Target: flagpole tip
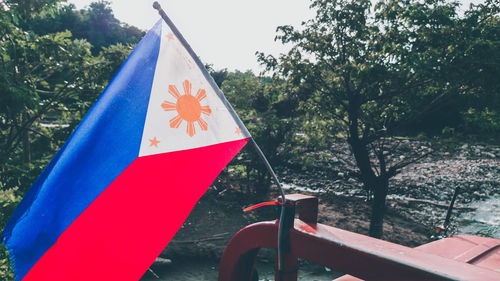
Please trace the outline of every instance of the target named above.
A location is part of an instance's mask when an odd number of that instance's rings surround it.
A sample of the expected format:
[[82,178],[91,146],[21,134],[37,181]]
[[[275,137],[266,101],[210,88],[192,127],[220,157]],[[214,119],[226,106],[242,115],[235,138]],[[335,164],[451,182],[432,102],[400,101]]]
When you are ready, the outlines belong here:
[[159,5],[158,1],[155,1],[153,4],[153,8],[159,11],[162,9],[160,3]]

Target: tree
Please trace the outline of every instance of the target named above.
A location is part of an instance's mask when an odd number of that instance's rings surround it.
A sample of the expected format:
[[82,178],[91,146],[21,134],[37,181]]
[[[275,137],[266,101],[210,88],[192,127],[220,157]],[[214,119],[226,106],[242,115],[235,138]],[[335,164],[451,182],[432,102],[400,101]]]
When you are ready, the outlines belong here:
[[[71,133],[101,92],[111,77],[132,50],[129,46],[118,44],[103,48],[99,56],[94,56],[91,51],[92,45],[84,39],[73,39],[70,31],[64,30],[39,34],[29,28],[32,22],[44,14],[49,16],[44,9],[48,7],[54,8],[53,1],[30,1],[24,6],[23,1],[9,1],[0,5],[0,214],[0,227],[3,228],[23,194],[33,182]],[[6,251],[0,251],[0,280],[13,280],[9,266]],[[41,10],[34,10],[31,5],[37,3]]]
[[[233,106],[255,140],[261,147],[264,153],[272,165],[276,165],[281,162],[283,156],[286,152],[282,149],[285,141],[289,137],[291,132],[290,128],[292,123],[289,119],[282,116],[282,109],[278,106],[281,100],[279,88],[281,86],[268,78],[255,76],[251,71],[243,72],[238,71],[232,72],[222,70],[217,72],[223,74],[216,77],[225,77],[221,84],[221,88],[228,100]],[[265,196],[269,190],[269,177],[268,172],[256,153],[252,147],[247,147],[242,152],[239,158],[232,162],[233,166],[243,167],[241,172],[237,178],[244,178],[247,180],[241,185],[246,186],[246,192],[259,196]]]
[[386,207],[385,201],[389,190],[389,179],[399,173],[401,169],[430,152],[425,146],[420,151],[410,151],[403,157],[394,157],[393,152],[402,144],[393,137],[422,117],[445,107],[462,89],[464,74],[455,72],[459,66],[457,59],[463,58],[463,54],[451,47],[459,44],[467,46],[458,36],[454,36],[459,29],[461,20],[456,13],[457,3],[438,0],[416,1],[382,1],[375,7],[375,13],[371,13],[371,1],[327,0],[313,0],[311,6],[316,12],[316,17],[302,24],[300,30],[289,26],[278,27],[277,39],[284,44],[291,44],[291,50],[277,58],[258,53],[259,60],[278,77],[287,81],[290,95],[297,96],[300,101],[299,108],[311,116],[318,116],[324,120],[331,120],[329,136],[342,136],[349,144],[357,169],[351,173],[362,182],[365,189],[373,193],[372,211],[369,234],[374,237],[382,237],[383,219]]
[[144,31],[121,22],[115,18],[108,1],[98,1],[91,3],[87,9],[76,10],[74,4],[64,5],[59,5],[53,8],[51,14],[45,13],[35,15],[32,19],[24,21],[22,25],[24,29],[31,30],[40,35],[61,32],[67,30],[71,31],[73,38],[86,39],[92,46],[92,53],[95,55],[99,54],[103,47],[107,47],[114,44],[134,45],[145,35]]
[[26,20],[31,19],[42,12],[50,10],[56,7],[62,0],[7,0],[3,1],[12,13],[12,14],[21,19]]
[[19,30],[20,32],[11,32],[8,39],[0,43],[6,51],[2,53],[2,68],[0,72],[1,85],[0,128],[0,157],[2,164],[2,172],[0,178],[1,187],[7,189],[17,187],[21,188],[20,192],[24,192],[47,161],[67,137],[74,125],[75,119],[79,119],[88,108],[87,103],[96,98],[95,87],[102,88],[98,83],[94,84],[85,78],[93,75],[95,61],[90,55],[90,45],[85,41],[69,39],[70,33],[59,33],[47,35],[41,37]]
[[219,88],[221,87],[223,82],[227,79],[228,74],[228,70],[224,68],[225,69],[216,70],[214,69],[212,64],[205,64],[205,67],[216,83]]
[[[401,131],[411,133],[424,131],[433,134],[439,134],[444,129],[448,128],[465,133],[488,133],[487,126],[492,132],[499,123],[498,114],[491,108],[498,108],[500,84],[497,78],[500,72],[499,21],[500,3],[496,0],[488,1],[477,5],[471,5],[462,16],[458,15],[459,2],[427,1],[420,3],[416,1],[387,1],[378,3],[376,7],[376,19],[385,34],[386,42],[383,46],[386,53],[391,55],[402,66],[409,67],[420,80],[432,81],[420,90],[419,94],[433,96],[435,106],[410,122],[411,127]],[[467,121],[472,117],[484,121],[471,124]],[[482,112],[493,118],[488,121],[481,117]],[[432,100],[422,100],[428,104]]]

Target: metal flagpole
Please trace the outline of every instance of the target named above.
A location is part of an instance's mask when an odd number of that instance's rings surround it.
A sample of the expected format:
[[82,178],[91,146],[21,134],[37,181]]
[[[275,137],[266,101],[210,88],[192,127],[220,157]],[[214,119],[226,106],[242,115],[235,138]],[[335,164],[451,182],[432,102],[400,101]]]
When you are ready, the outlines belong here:
[[[264,162],[266,167],[277,185],[282,199],[282,204],[281,208],[279,225],[278,230],[278,269],[280,272],[283,268],[283,244],[285,240],[283,235],[287,234],[283,231],[283,222],[284,224],[286,198],[281,184],[267,159],[260,148],[257,144],[253,138],[251,138],[252,143],[258,154]],[[281,276],[281,274],[278,275]]]
[[[229,109],[235,120],[245,132],[248,135],[250,135],[246,128],[213,79],[199,58],[194,52],[190,46],[176,27],[166,14],[159,3],[156,0],[153,4],[153,8],[157,10],[162,18],[170,28],[174,34],[189,53],[202,72],[204,76],[210,84],[215,92]],[[283,268],[283,246],[285,233],[282,231],[285,212],[285,195],[282,186],[275,173],[262,151],[253,138],[251,138],[251,142],[260,158],[262,159],[266,167],[279,189],[282,200],[282,205],[281,209],[278,233],[278,269],[280,272]]]

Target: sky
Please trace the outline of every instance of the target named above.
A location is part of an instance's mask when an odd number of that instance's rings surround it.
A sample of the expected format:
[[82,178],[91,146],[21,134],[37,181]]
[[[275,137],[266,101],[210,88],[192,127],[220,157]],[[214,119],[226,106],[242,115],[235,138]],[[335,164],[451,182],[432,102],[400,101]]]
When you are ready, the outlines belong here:
[[[168,0],[158,0],[159,3],[204,63],[213,64],[215,69],[227,68],[232,71],[237,69],[242,71],[251,70],[258,74],[263,68],[257,62],[255,52],[259,51],[277,56],[290,48],[274,41],[277,26],[286,25],[300,26],[301,22],[314,17],[314,12],[309,9],[310,0]],[[137,27],[143,30],[149,30],[160,17],[152,7],[153,0],[108,0],[111,4],[115,17],[121,21]],[[84,8],[96,0],[70,0],[67,2],[75,4],[78,9]],[[472,2],[478,2],[482,0],[462,0],[463,7]]]
[[[255,53],[257,51],[275,55],[284,52],[288,49],[280,43],[274,41],[277,26],[284,25],[290,25],[299,26],[301,22],[313,17],[313,12],[309,10],[309,0],[165,0],[160,0],[159,3],[203,62],[213,64],[215,69],[226,68],[230,70],[251,70],[257,73],[262,70],[257,61]],[[121,21],[137,27],[143,30],[149,30],[160,17],[152,7],[153,0],[111,0],[114,16]],[[75,4],[78,9],[83,8],[93,1],[89,0],[71,0],[67,2]],[[286,12],[282,8],[286,6]]]

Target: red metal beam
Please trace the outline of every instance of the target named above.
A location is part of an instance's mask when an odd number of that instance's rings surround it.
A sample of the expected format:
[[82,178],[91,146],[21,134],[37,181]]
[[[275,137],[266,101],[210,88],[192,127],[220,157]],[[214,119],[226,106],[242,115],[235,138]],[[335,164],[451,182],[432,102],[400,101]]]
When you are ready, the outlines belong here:
[[[297,258],[302,258],[347,274],[366,280],[405,280],[409,281],[418,280],[447,280],[496,281],[500,280],[500,273],[483,267],[450,259],[450,255],[439,256],[433,251],[431,246],[424,246],[414,249],[317,223],[317,199],[311,196],[295,195],[289,195],[285,206],[291,211],[287,214],[293,218],[296,207],[299,219],[295,219],[293,227],[288,230],[289,238],[283,271],[276,274],[275,280],[284,281],[297,281]],[[253,270],[256,257],[260,248],[277,248],[278,221],[261,222],[251,225],[239,231],[229,243],[222,257],[219,269],[219,281],[245,281],[250,280]],[[484,256],[495,254],[499,244],[495,244],[496,239],[482,238],[482,245],[492,246],[491,250],[484,250],[476,260],[484,263]],[[436,245],[436,251],[445,247],[446,239],[431,243]],[[357,280],[351,277],[347,277],[342,280]],[[475,246],[474,251],[480,251],[481,247]],[[496,260],[499,256],[492,257]],[[465,247],[462,242],[461,247]]]

